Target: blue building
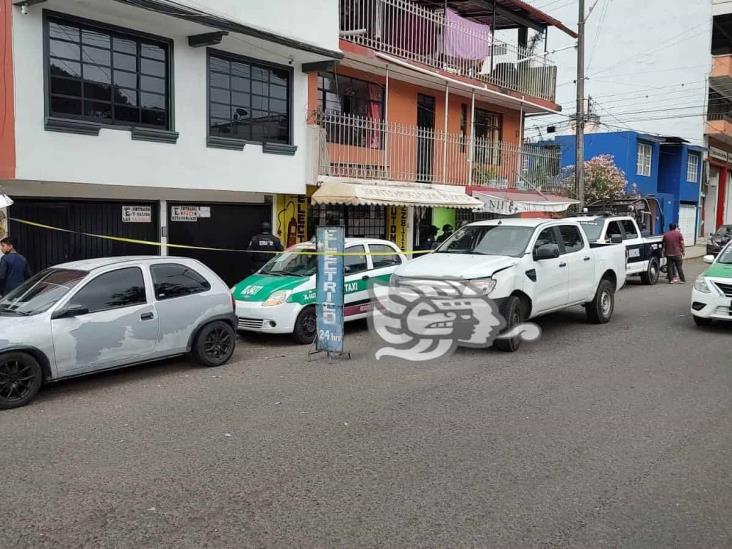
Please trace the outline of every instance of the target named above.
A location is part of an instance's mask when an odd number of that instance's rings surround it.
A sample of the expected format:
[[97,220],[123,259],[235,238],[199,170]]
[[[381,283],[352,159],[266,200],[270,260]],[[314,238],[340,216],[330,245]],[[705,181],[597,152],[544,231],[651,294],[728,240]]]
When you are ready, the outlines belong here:
[[[600,133],[589,133],[585,135],[585,161],[604,154],[613,155],[616,165],[624,172],[628,183],[626,193],[638,192],[645,197],[655,197],[662,205],[662,218],[658,215],[657,231],[662,231],[672,222],[680,226],[687,243],[694,243],[699,235],[700,218],[698,208],[703,155],[704,147],[690,145],[686,140],[675,137],[661,137],[630,131]],[[561,166],[565,167],[574,165],[576,136],[572,135],[555,137],[556,144],[561,147]]]

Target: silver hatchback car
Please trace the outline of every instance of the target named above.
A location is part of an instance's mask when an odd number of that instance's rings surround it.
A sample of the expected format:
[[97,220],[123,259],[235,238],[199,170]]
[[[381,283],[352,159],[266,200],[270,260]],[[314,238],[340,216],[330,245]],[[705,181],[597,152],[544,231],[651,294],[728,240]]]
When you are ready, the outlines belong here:
[[231,358],[236,345],[234,304],[228,287],[218,276],[200,262],[186,258],[146,256],[93,259],[64,264],[42,271],[0,300],[0,409],[14,408],[28,403],[36,394],[43,383],[170,357],[191,352],[204,366],[220,366]]

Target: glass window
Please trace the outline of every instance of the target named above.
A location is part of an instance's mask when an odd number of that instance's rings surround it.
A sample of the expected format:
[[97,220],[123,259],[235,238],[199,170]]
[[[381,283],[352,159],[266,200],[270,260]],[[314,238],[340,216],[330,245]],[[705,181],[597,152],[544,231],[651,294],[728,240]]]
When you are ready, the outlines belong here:
[[698,183],[699,173],[700,158],[698,154],[694,153],[688,153],[687,174],[687,181],[689,182]]
[[0,314],[8,313],[26,315],[32,315],[48,310],[88,275],[86,271],[59,269],[46,269],[29,279],[20,286],[6,295],[0,302]]
[[561,236],[565,254],[577,252],[584,248],[584,242],[581,234],[578,228],[574,226],[567,225],[558,227]]
[[233,59],[213,54],[209,54],[209,135],[265,142],[290,143],[290,107],[289,95],[291,74],[289,70],[270,67],[239,59]]
[[402,264],[399,256],[392,247],[384,244],[369,244],[369,249],[372,254],[385,254],[383,255],[372,255],[373,269],[388,267]]
[[500,144],[502,137],[502,126],[503,118],[501,114],[492,113],[481,109],[475,109],[475,117],[474,128],[475,136],[474,153],[475,163],[482,168],[477,171],[477,184],[485,184],[495,179],[494,170],[485,166],[497,166],[501,164],[501,151]]
[[448,253],[486,255],[505,255],[515,257],[521,257],[525,252],[533,231],[532,227],[501,225],[474,225],[461,228],[439,246],[436,253]]
[[634,239],[640,236],[636,230],[635,224],[630,220],[622,220],[622,226],[624,230],[626,239]]
[[604,218],[586,218],[579,221],[579,222],[587,237],[590,242],[596,242],[600,238],[602,230],[604,226]]
[[178,264],[157,264],[150,267],[153,280],[156,299],[161,300],[169,299],[208,291],[211,287],[209,282],[202,276],[192,269],[184,265]]
[[364,254],[364,255],[346,255],[344,258],[344,269],[346,275],[362,272],[368,269],[365,253],[365,247],[362,245],[347,247],[344,251],[349,254]]
[[651,171],[652,145],[644,143],[638,143],[637,156],[637,175],[646,176],[651,176]]
[[83,287],[69,302],[70,307],[76,306],[85,307],[90,313],[108,310],[116,308],[127,307],[146,303],[145,287],[141,268],[134,267],[115,270],[99,275]]
[[606,240],[610,241],[613,236],[618,236],[622,237],[623,233],[620,224],[616,221],[611,221],[608,225],[606,236]]
[[49,81],[48,86],[50,115],[65,118],[76,118],[108,124],[130,126],[142,125],[164,129],[169,129],[170,97],[168,75],[168,43],[154,43],[131,34],[125,34],[76,22],[66,21],[54,16],[47,19],[48,33],[48,57]]
[[549,244],[554,244],[558,246],[559,244],[553,227],[549,227],[541,231],[538,237],[534,246],[534,250],[535,252],[542,246]]

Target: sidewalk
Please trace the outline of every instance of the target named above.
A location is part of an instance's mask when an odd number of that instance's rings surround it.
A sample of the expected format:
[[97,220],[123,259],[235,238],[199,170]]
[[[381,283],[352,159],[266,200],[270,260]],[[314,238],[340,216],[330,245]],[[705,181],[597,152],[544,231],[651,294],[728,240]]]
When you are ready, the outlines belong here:
[[706,254],[706,245],[697,245],[695,246],[687,247],[685,251],[686,251],[684,258],[687,259],[693,259],[697,258],[702,257]]

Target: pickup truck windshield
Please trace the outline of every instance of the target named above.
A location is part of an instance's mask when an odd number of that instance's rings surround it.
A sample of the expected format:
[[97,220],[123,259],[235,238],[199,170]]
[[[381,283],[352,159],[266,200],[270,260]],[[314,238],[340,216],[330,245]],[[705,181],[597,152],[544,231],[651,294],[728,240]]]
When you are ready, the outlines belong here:
[[534,231],[533,227],[502,225],[474,225],[459,229],[437,249],[435,253],[446,253],[507,256],[518,257],[524,254]]
[[604,224],[604,218],[589,218],[587,219],[583,219],[579,221],[587,237],[590,242],[596,242],[600,237]]
[[38,314],[47,310],[56,303],[89,274],[85,271],[66,269],[47,269],[32,277],[20,286],[5,296],[0,302],[0,314],[11,314],[27,316]]
[[308,251],[313,252],[315,248],[300,248],[296,251],[285,252],[274,257],[261,269],[260,274],[279,276],[310,276],[316,273],[317,266],[317,256],[313,255],[302,255],[296,252]]

